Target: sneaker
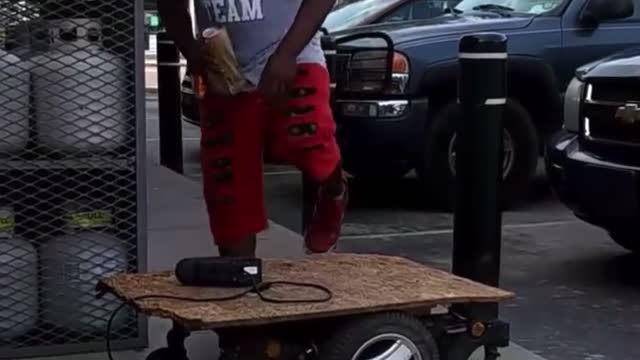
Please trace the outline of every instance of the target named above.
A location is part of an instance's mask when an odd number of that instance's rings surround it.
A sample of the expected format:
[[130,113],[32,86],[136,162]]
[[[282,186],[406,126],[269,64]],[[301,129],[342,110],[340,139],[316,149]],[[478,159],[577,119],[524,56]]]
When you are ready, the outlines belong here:
[[325,253],[334,251],[339,237],[344,217],[348,202],[348,191],[347,182],[345,178],[343,193],[339,196],[333,196],[329,194],[321,188],[319,192],[315,208],[309,225],[306,230],[304,235],[305,253],[310,254]]

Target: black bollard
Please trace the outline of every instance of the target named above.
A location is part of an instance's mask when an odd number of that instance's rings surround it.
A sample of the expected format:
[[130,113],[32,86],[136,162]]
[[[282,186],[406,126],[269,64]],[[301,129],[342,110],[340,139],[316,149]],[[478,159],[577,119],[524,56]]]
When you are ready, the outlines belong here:
[[[500,195],[503,169],[502,163],[503,153],[503,115],[507,97],[506,78],[507,52],[507,37],[501,34],[489,33],[481,33],[463,37],[460,42],[458,96],[462,112],[457,127],[456,150],[456,178],[457,186],[454,225],[453,273],[472,280],[492,286],[498,286],[500,274],[501,237],[502,220]],[[498,315],[498,304],[468,306],[463,312],[477,320],[489,320],[496,319]]]
[[183,171],[183,155],[181,109],[180,104],[181,95],[180,82],[180,56],[179,51],[172,40],[168,36],[164,31],[157,34],[158,92],[159,114],[159,138],[160,164],[182,175]]

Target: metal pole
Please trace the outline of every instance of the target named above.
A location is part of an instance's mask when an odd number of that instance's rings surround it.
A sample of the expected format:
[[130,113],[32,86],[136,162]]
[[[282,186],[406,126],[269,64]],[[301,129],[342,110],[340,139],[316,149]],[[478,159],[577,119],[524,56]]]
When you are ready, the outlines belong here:
[[[500,273],[501,235],[502,220],[500,202],[500,186],[502,182],[503,132],[503,115],[507,94],[506,82],[507,42],[506,36],[494,33],[481,33],[462,37],[459,46],[459,60],[460,66],[458,95],[462,111],[462,115],[457,125],[456,156],[456,170],[457,196],[454,221],[453,273],[491,286],[498,286]],[[463,312],[477,320],[492,320],[498,317],[498,304],[469,307]]]
[[180,54],[178,49],[165,32],[159,32],[157,36],[158,88],[159,116],[159,134],[160,164],[170,169],[181,174],[183,173],[183,155],[181,109],[180,104],[181,95],[180,86]]

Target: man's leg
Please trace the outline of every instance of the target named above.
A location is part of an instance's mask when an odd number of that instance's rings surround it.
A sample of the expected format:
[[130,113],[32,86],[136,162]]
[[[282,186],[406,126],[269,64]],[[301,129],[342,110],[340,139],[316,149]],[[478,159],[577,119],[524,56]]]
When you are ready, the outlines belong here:
[[[256,250],[256,234],[266,228],[267,222],[264,205],[262,165],[262,158],[264,135],[264,113],[262,105],[254,95],[243,95],[232,98],[221,98],[211,97],[203,101],[201,111],[201,130],[202,134],[201,147],[201,161],[205,199],[211,230],[220,255],[236,257],[255,256]],[[232,360],[238,357],[238,346],[242,340],[242,336],[233,332],[218,332],[221,355],[220,359]]]
[[320,253],[333,250],[337,242],[348,200],[347,187],[340,160],[340,152],[335,137],[336,128],[330,105],[330,81],[328,72],[324,66],[317,64],[304,64],[299,66],[298,76],[285,108],[269,117],[274,155],[296,166],[312,179],[318,183],[319,189],[316,205],[310,222],[304,234],[307,252]]
[[251,235],[241,239],[233,241],[226,241],[225,243],[230,244],[225,246],[218,246],[219,255],[227,257],[256,257],[256,235]]
[[202,121],[201,158],[204,192],[212,233],[221,256],[255,256],[256,246],[255,235],[266,228],[267,220],[265,212],[263,188],[262,159],[264,135],[264,107],[255,94],[244,94],[233,97],[209,97],[202,102],[201,117]]

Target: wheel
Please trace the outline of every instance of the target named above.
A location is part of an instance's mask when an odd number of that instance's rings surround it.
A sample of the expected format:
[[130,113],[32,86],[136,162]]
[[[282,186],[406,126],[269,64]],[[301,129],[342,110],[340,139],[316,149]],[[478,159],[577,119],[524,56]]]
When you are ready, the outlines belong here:
[[[455,102],[450,102],[435,113],[427,133],[423,155],[416,169],[420,180],[430,198],[434,200],[439,206],[447,210],[453,210],[455,202],[455,160],[456,124],[461,116],[461,107]],[[536,129],[533,124],[532,118],[528,111],[516,100],[510,99],[505,107],[504,130],[503,140],[504,144],[503,179],[503,207],[509,208],[517,205],[526,199],[534,176],[536,172],[539,152],[539,142]]]
[[610,237],[619,245],[628,250],[635,253],[640,253],[640,238],[637,232],[630,230],[624,229],[626,230],[610,230],[609,233]]
[[338,329],[319,349],[319,360],[371,360],[392,359],[415,360],[439,360],[438,348],[429,330],[415,317],[402,313],[383,313],[353,320]]
[[168,348],[160,348],[155,350],[149,354],[146,358],[146,360],[188,360],[185,354],[176,354]]
[[200,122],[198,105],[197,100],[194,93],[192,83],[193,85],[191,74],[187,71],[185,74],[181,83],[181,110],[184,121],[192,125],[199,126]]

